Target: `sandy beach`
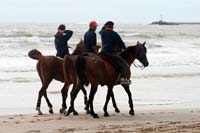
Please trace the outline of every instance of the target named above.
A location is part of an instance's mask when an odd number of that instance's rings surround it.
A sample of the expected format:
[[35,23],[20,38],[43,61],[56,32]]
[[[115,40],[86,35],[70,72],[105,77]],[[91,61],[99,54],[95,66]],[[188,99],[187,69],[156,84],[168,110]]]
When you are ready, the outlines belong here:
[[200,110],[194,109],[182,109],[180,110],[142,110],[136,111],[136,116],[130,116],[127,112],[123,112],[118,114],[112,112],[110,117],[103,117],[103,114],[100,114],[100,119],[95,119],[88,115],[83,112],[76,116],[71,115],[67,117],[59,114],[52,114],[54,115],[47,114],[40,116],[34,114],[20,115],[0,116],[0,132],[5,133],[9,132],[22,133],[59,133],[74,132],[87,133],[89,132],[108,133],[135,132],[142,133],[157,132],[155,133],[166,132],[174,133],[183,132],[188,132],[192,133],[196,132],[200,132]]
[[[48,96],[53,105],[55,114],[52,115],[48,114],[48,108],[44,99],[42,98],[41,109],[44,114],[43,116],[38,116],[35,108],[39,91],[41,87],[41,82],[36,70],[36,61],[31,59],[27,55],[28,51],[35,48],[39,50],[45,55],[55,55],[55,49],[53,43],[54,39],[52,35],[54,34],[56,25],[40,25],[36,24],[32,25],[3,25],[0,28],[2,32],[0,40],[0,63],[0,133],[63,133],[67,132],[94,133],[106,133],[137,132],[141,133],[158,132],[156,133],[165,132],[173,133],[182,132],[187,132],[191,133],[196,132],[200,132],[200,88],[200,72],[200,54],[199,56],[200,45],[199,32],[200,26],[167,26],[161,27],[149,25],[122,25],[116,28],[122,35],[124,40],[128,46],[135,44],[135,41],[142,41],[146,40],[148,51],[148,59],[150,63],[150,67],[141,70],[132,65],[131,67],[132,77],[131,75],[132,84],[130,85],[136,116],[131,116],[128,114],[129,110],[128,99],[127,95],[123,88],[119,85],[114,87],[114,92],[117,104],[122,113],[116,114],[113,110],[111,101],[108,106],[108,111],[111,117],[104,117],[102,109],[105,101],[107,90],[107,86],[99,87],[94,99],[94,108],[101,118],[95,119],[84,113],[83,94],[80,92],[75,102],[76,110],[81,114],[78,116],[69,115],[68,117],[58,114],[62,101],[60,91],[64,83],[53,80],[47,91]],[[75,25],[69,25],[69,29],[77,29],[70,43],[73,48],[83,35],[86,25]],[[69,108],[70,102],[70,93],[68,93],[67,105]],[[88,94],[91,87],[86,87]]]

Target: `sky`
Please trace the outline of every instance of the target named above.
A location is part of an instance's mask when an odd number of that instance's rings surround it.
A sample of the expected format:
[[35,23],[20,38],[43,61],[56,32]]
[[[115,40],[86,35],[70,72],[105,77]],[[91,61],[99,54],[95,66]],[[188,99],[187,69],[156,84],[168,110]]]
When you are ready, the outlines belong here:
[[120,23],[150,23],[158,20],[162,17],[164,21],[194,22],[200,22],[200,0],[0,0],[0,22],[21,22],[54,23],[87,23],[92,20],[95,20],[101,23],[110,20]]

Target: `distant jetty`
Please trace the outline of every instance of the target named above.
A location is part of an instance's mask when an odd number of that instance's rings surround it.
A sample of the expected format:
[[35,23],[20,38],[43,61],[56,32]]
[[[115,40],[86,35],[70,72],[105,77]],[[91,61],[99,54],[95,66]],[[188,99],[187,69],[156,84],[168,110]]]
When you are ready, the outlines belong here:
[[154,25],[200,25],[200,22],[168,22],[160,20],[161,21],[155,21],[150,24]]

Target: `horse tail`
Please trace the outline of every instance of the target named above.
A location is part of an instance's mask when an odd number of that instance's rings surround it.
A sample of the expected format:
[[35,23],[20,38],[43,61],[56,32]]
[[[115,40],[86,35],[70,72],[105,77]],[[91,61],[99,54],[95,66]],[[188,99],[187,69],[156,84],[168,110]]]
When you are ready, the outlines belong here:
[[37,60],[41,59],[39,58],[42,57],[42,53],[36,49],[32,49],[34,50],[30,50],[28,53],[28,56],[33,59]]
[[85,65],[85,60],[83,56],[84,55],[79,55],[76,62],[75,66],[77,75],[79,79],[81,82],[81,83],[85,84],[83,83],[87,83],[86,77],[84,73]]
[[64,71],[63,69],[64,73],[64,75],[65,83],[71,84],[70,83],[71,81],[70,74],[72,74],[73,64],[72,60],[71,60],[69,55],[65,55],[64,60],[63,67]]

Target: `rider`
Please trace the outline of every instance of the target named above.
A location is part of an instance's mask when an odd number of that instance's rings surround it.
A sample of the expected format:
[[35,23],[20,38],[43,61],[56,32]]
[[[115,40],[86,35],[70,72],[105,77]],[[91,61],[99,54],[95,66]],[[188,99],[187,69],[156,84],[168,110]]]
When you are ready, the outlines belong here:
[[125,44],[124,43],[121,38],[117,32],[113,31],[114,25],[115,24],[111,21],[107,21],[104,26],[100,32],[101,37],[102,41],[102,47],[101,54],[102,54],[106,55],[110,57],[117,63],[120,68],[121,78],[120,76],[119,82],[122,84],[129,84],[132,82],[127,78],[130,72],[130,69],[128,65],[123,58],[119,55],[115,49],[116,45],[118,45],[121,49],[125,50],[126,48]]
[[90,53],[97,53],[96,45],[97,43],[96,35],[95,31],[96,31],[98,25],[96,21],[91,21],[89,24],[89,30],[85,33],[84,38],[84,51]]
[[69,30],[65,30],[65,25],[61,24],[62,25],[59,25],[57,33],[55,35],[55,42],[54,40],[56,51],[57,49],[57,54],[55,55],[61,58],[65,58],[64,57],[66,54],[69,55],[69,49],[68,51],[69,46],[68,45],[68,41],[71,37],[73,33],[73,31]]

